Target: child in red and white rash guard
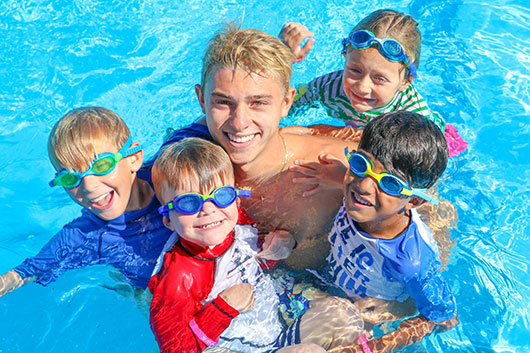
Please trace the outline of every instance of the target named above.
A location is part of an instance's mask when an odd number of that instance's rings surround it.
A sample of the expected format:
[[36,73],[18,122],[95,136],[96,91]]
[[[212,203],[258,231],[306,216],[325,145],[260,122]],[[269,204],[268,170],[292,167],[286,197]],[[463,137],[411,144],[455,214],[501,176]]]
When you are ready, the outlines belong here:
[[[278,313],[278,298],[272,280],[261,268],[257,257],[274,260],[283,259],[289,255],[295,244],[294,238],[287,231],[277,231],[266,234],[261,252],[257,246],[258,232],[253,221],[238,206],[240,197],[250,196],[250,191],[233,188],[234,178],[231,160],[221,147],[200,139],[190,138],[168,146],[158,157],[152,169],[153,182],[157,196],[163,205],[159,210],[164,216],[164,224],[174,231],[160,260],[160,270],[150,280],[149,289],[153,294],[150,315],[151,326],[162,352],[201,352],[209,346],[218,346],[241,352],[272,352],[283,346],[295,343],[280,337],[282,326]],[[315,347],[314,352],[326,352],[320,347]]]

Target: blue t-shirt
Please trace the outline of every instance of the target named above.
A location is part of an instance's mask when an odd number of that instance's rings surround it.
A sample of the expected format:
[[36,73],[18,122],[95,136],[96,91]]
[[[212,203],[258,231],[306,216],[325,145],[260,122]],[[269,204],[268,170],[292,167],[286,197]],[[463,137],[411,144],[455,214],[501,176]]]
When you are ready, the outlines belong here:
[[[121,216],[111,221],[106,221],[99,218],[83,207],[81,216],[64,226],[40,251],[36,256],[28,258],[20,265],[13,269],[24,278],[36,276],[36,282],[45,286],[56,280],[59,275],[69,270],[97,264],[108,264],[117,268],[135,287],[146,288],[157,259],[164,245],[172,233],[162,222],[162,218],[157,209],[161,205],[154,196],[149,205],[142,210],[126,212]],[[143,168],[138,171],[138,177],[150,182],[150,169]]]
[[450,319],[456,315],[456,304],[454,296],[449,286],[440,273],[439,250],[430,230],[421,220],[416,210],[411,208],[412,218],[407,230],[394,239],[383,239],[375,238],[360,230],[356,222],[351,219],[343,206],[336,216],[333,227],[329,235],[331,250],[327,260],[329,264],[327,268],[326,280],[343,289],[346,294],[356,300],[367,296],[390,300],[404,301],[411,296],[420,312],[430,320],[439,322]]

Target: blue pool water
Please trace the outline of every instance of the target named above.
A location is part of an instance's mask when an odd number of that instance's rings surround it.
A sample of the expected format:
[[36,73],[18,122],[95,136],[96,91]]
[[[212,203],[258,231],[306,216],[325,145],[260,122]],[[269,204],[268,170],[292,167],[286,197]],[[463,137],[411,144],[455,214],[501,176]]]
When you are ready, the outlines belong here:
[[[205,42],[224,20],[244,18],[242,27],[255,27],[276,35],[286,20],[306,23],[315,33],[317,44],[306,60],[296,65],[293,83],[305,82],[315,75],[340,68],[339,42],[359,19],[375,9],[389,7],[407,12],[417,19],[424,37],[419,80],[416,84],[431,106],[457,127],[470,144],[467,152],[451,161],[439,191],[458,208],[459,222],[451,234],[456,243],[444,275],[456,293],[461,323],[455,330],[427,338],[422,345],[404,350],[410,352],[530,352],[529,285],[530,197],[528,171],[530,167],[530,10],[526,0],[498,0],[493,5],[469,0],[428,0],[406,1],[361,0],[349,3],[331,0],[293,2],[248,0],[244,4],[231,0],[223,1],[105,0],[5,0],[0,3],[0,238],[0,273],[6,272],[37,251],[65,223],[81,212],[63,191],[46,186],[53,173],[46,151],[47,136],[54,122],[73,107],[92,105],[107,106],[124,118],[138,141],[143,142],[149,155],[156,150],[167,127],[180,127],[194,120],[201,113],[194,94],[194,84],[199,82],[200,62]],[[32,283],[0,299],[0,353],[29,352],[151,352],[156,345],[146,318],[132,299],[101,287],[116,284],[107,267],[96,267],[68,273],[46,288]],[[315,110],[305,117],[287,120],[282,124],[307,123],[312,119],[329,122],[323,111]]]

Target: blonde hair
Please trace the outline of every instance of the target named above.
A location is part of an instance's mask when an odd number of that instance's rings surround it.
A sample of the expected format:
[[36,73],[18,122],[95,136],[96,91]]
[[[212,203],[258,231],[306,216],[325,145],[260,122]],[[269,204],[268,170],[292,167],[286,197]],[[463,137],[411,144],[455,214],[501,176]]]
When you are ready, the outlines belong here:
[[234,176],[233,167],[230,158],[223,148],[208,141],[198,138],[185,138],[179,142],[169,145],[160,153],[155,162],[152,169],[152,180],[155,191],[159,199],[166,188],[181,189],[189,188],[195,179],[198,183],[199,190],[196,191],[204,194],[209,192],[214,186],[215,181],[220,179],[225,185],[234,183]]
[[201,79],[201,89],[203,94],[206,82],[210,75],[220,68],[226,68],[234,71],[239,70],[256,74],[267,74],[278,80],[285,94],[289,88],[292,71],[292,64],[295,59],[289,48],[282,43],[280,39],[255,29],[241,29],[236,27],[234,23],[229,23],[212,38],[208,43],[205,54],[203,58],[203,63]]
[[97,150],[98,145],[106,143],[112,144],[116,149],[120,149],[125,143],[130,135],[130,131],[122,119],[115,113],[108,109],[100,107],[84,107],[72,110],[62,117],[51,130],[48,140],[48,152],[50,160],[56,168],[59,164],[62,168],[69,169],[74,169],[78,171],[82,171],[87,169],[99,153],[106,152]]
[[414,62],[416,69],[419,68],[421,49],[421,33],[418,28],[418,24],[416,20],[409,15],[388,9],[381,9],[373,12],[359,22],[353,29],[350,34],[360,30],[367,30],[372,32],[376,36],[380,38],[390,38],[398,41],[403,47],[410,60]]

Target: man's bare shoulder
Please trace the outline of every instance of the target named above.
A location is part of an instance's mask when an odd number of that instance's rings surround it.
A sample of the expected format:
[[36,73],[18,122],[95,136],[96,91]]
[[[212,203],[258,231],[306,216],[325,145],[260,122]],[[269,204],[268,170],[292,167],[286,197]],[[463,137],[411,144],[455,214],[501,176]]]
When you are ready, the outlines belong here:
[[296,134],[285,134],[283,135],[290,150],[289,152],[294,154],[294,158],[308,160],[316,159],[321,153],[328,153],[338,158],[344,158],[344,150],[346,146],[351,150],[356,150],[359,142],[353,141],[349,141],[327,136],[302,135]]

